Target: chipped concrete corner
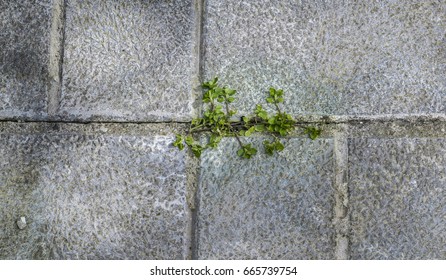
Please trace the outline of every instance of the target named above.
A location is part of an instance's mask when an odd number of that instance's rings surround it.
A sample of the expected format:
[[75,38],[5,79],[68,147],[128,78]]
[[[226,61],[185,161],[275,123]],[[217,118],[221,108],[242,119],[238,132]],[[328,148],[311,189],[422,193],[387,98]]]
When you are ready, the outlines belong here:
[[[168,1],[43,0],[39,1],[1,1],[0,13],[3,22],[0,44],[0,259],[446,259],[446,168],[446,1],[301,1],[172,0]],[[248,161],[236,156],[237,142],[225,138],[217,149],[207,151],[198,159],[170,145],[177,134],[186,131],[192,118],[201,114],[200,83],[216,76],[224,83],[238,90],[238,98],[234,104],[240,116],[247,114],[264,99],[266,90],[271,86],[285,89],[285,109],[302,125],[316,125],[324,131],[314,142],[298,130],[284,140],[287,148],[273,158],[260,154]],[[264,134],[244,139],[260,148]]]

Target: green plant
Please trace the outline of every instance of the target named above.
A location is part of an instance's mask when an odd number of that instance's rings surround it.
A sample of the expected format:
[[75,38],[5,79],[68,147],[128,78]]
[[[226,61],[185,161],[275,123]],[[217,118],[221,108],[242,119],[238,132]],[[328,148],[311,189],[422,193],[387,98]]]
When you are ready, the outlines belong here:
[[[256,104],[253,116],[244,116],[237,120],[232,120],[237,111],[230,109],[230,105],[235,99],[236,90],[225,87],[218,86],[218,78],[214,78],[213,80],[203,83],[202,86],[205,90],[202,101],[206,104],[203,116],[192,120],[188,131],[186,135],[177,134],[173,145],[181,150],[188,146],[191,151],[196,157],[200,157],[204,149],[211,148],[216,148],[223,137],[235,137],[241,148],[237,151],[238,156],[248,159],[257,154],[257,149],[250,144],[244,144],[240,136],[250,136],[252,133],[257,132],[268,134],[273,139],[263,141],[264,150],[267,155],[271,155],[284,149],[284,145],[279,138],[289,135],[292,130],[298,125],[291,115],[281,111],[280,104],[284,102],[283,93],[281,89],[270,88],[266,102],[272,105],[277,112],[270,116],[261,104]],[[304,127],[304,131],[313,140],[320,136],[321,130],[315,127]],[[208,136],[206,145],[201,144],[192,136],[199,133],[207,133]]]

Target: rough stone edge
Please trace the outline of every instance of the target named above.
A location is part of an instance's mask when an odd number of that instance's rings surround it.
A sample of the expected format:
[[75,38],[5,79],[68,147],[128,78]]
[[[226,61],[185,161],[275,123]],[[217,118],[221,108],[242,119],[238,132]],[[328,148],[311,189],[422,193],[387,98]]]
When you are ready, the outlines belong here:
[[348,125],[340,125],[337,130],[334,131],[334,161],[335,159],[334,170],[335,205],[333,210],[334,214],[333,221],[336,233],[335,258],[339,260],[345,260],[349,259],[349,235],[348,200],[348,156],[348,141],[347,137],[348,129]]
[[62,68],[64,37],[65,13],[65,7],[66,5],[65,0],[53,0],[52,17],[50,38],[49,47],[49,69],[48,73],[49,77],[48,92],[48,102],[47,106],[48,114],[51,117],[57,113],[59,106],[61,93],[62,75]]

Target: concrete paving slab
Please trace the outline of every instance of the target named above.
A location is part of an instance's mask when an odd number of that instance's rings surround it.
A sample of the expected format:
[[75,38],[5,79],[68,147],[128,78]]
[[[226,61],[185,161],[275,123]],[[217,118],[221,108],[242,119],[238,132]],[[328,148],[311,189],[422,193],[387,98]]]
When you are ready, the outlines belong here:
[[[0,134],[0,230],[0,259],[186,259],[186,240],[188,232],[186,193],[185,154],[170,145],[174,137],[154,136],[87,135],[64,133],[54,134]],[[23,229],[18,228],[24,226],[22,216],[26,223]]]
[[[278,155],[269,157],[261,153],[248,160],[239,158],[236,154],[238,143],[233,139],[225,139],[216,150],[209,151],[202,155],[199,189],[199,203],[197,235],[197,249],[196,256],[201,259],[334,259],[334,230],[331,223],[334,200],[334,192],[332,179],[333,171],[333,139],[313,140],[296,138],[285,140],[285,150]],[[252,141],[257,146],[261,146],[262,138],[257,138]]]
[[446,109],[446,83],[444,75],[446,68],[446,1],[326,1],[262,0],[256,1],[208,0],[205,7],[203,58],[205,80],[218,76],[223,83],[240,91],[240,98],[236,103],[241,116],[253,111],[256,103],[263,103],[270,86],[284,89],[286,109],[296,115],[355,115],[444,113]]
[[192,90],[194,60],[193,60],[195,12],[192,0],[158,1],[120,1],[92,0],[81,1],[67,0],[63,73],[63,84],[59,116],[65,119],[139,121],[186,120],[191,118],[193,97]]
[[349,140],[349,187],[350,193],[351,247],[350,258],[355,259],[446,259],[446,221],[446,142],[444,138],[425,138],[367,139],[355,138]]
[[48,0],[40,1],[0,1],[0,114],[0,118],[28,117],[37,118],[45,118],[47,111],[47,99],[49,52],[49,46],[51,26],[52,1]]

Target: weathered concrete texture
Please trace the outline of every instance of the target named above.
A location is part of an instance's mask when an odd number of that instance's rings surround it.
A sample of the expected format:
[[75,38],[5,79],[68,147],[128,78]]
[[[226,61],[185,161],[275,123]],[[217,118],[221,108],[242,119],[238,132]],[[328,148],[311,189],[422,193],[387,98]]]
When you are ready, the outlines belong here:
[[36,1],[14,1],[0,0],[0,7],[0,118],[26,117],[41,118],[46,116],[48,76],[49,52],[49,44],[51,28],[51,5],[52,1],[48,0]]
[[350,258],[355,259],[446,259],[446,187],[446,142],[445,138],[393,139],[363,139],[358,138],[349,140],[349,172],[351,235],[351,247]]
[[287,110],[295,114],[332,114],[336,115],[353,114],[442,113],[446,112],[446,82],[444,74],[446,69],[446,0],[414,1],[327,1],[261,0],[257,1],[209,0],[206,4],[204,32],[204,75],[206,80],[218,75],[224,84],[239,90],[240,95],[237,103],[240,115],[252,111],[255,103],[264,103],[264,99],[270,86],[284,89]]
[[[0,259],[182,259],[186,257],[187,220],[185,156],[170,145],[173,137],[157,136],[96,136],[58,133],[60,134],[0,134]],[[17,222],[22,217],[26,218],[26,227],[22,230],[18,229]]]
[[140,121],[181,120],[190,119],[192,112],[192,81],[194,63],[193,59],[195,10],[191,0],[157,1],[135,1],[119,0],[115,1],[99,0],[88,0],[82,1],[68,0],[66,10],[66,23],[61,104],[59,115],[65,119],[78,119]]
[[[199,209],[197,221],[197,250],[196,254],[199,259],[329,259],[334,258],[335,242],[335,233],[331,223],[334,204],[334,191],[332,179],[333,171],[333,139],[323,139],[314,141],[296,138],[286,140],[285,150],[273,157],[268,157],[262,152],[249,160],[239,158],[235,152],[240,148],[234,139],[224,139],[218,149],[204,153],[201,163],[201,175],[199,185]],[[253,142],[261,149],[261,139],[257,138]]]

